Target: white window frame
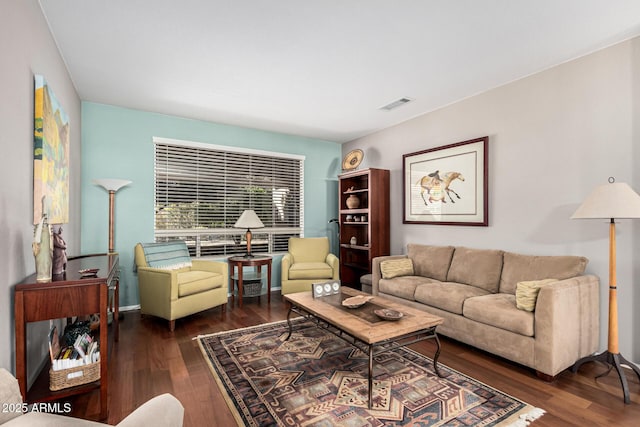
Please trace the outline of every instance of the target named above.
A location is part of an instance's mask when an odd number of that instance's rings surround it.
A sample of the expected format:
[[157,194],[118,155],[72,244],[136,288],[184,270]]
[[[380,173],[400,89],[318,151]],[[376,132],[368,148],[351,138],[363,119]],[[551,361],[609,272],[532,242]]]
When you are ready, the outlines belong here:
[[156,157],[157,145],[169,145],[207,150],[262,156],[281,159],[290,159],[300,161],[299,191],[300,195],[299,206],[299,227],[268,227],[252,230],[254,247],[255,248],[256,241],[267,240],[269,254],[281,253],[287,250],[277,250],[274,246],[275,236],[279,235],[294,234],[304,238],[304,166],[305,156],[293,154],[259,150],[241,147],[236,147],[189,141],[158,137],[153,137],[154,151],[154,175],[153,179],[154,201],[154,235],[156,241],[179,240],[186,240],[194,257],[210,257],[217,258],[225,256],[244,253],[244,240],[241,245],[236,245],[236,250],[226,251],[226,245],[224,253],[211,255],[202,255],[206,252],[206,243],[211,237],[232,239],[234,240],[243,239],[245,231],[235,228],[177,229],[157,229],[156,214],[157,202],[156,197],[157,173],[156,169],[157,161]]

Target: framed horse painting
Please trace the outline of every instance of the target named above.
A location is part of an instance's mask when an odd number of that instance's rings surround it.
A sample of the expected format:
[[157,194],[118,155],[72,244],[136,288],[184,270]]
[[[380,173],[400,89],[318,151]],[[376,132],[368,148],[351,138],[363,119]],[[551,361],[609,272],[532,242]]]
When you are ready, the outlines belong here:
[[403,181],[404,185],[403,202],[403,223],[480,226],[488,226],[488,136],[403,155]]

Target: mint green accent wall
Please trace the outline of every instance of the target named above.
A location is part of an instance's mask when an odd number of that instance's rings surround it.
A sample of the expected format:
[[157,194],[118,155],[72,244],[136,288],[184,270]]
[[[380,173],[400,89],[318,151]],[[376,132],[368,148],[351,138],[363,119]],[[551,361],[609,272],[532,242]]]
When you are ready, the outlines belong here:
[[[92,184],[92,179],[105,178],[129,179],[133,183],[121,189],[115,194],[115,247],[120,255],[121,277],[120,306],[130,306],[138,304],[137,276],[133,273],[133,249],[136,242],[153,242],[153,200],[153,137],[160,137],[294,154],[305,155],[304,195],[305,203],[304,223],[306,237],[328,236],[335,243],[337,230],[335,224],[328,224],[329,219],[337,217],[337,175],[340,171],[341,157],[341,145],[333,142],[188,119],[94,103],[82,102],[82,164],[81,243],[82,253],[106,252],[108,248],[108,193],[101,187]],[[272,287],[280,287],[280,256],[275,256]]]

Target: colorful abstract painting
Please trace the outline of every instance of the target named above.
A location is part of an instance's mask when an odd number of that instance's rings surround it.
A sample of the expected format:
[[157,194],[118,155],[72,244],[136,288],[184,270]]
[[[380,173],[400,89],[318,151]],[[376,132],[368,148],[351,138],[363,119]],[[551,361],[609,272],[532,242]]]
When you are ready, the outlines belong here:
[[48,222],[52,224],[68,223],[69,211],[69,152],[70,128],[68,116],[64,111],[43,76],[35,75],[34,123],[34,224],[38,223],[42,216],[43,212],[47,214]]

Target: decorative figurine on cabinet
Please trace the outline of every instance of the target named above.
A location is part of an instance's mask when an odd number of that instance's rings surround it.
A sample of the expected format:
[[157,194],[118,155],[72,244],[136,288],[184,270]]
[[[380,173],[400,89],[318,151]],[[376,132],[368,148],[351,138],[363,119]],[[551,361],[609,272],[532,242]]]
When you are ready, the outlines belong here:
[[52,272],[54,275],[58,275],[64,273],[66,269],[67,260],[66,249],[67,246],[66,243],[62,237],[62,227],[59,227],[58,232],[53,234],[53,265]]

